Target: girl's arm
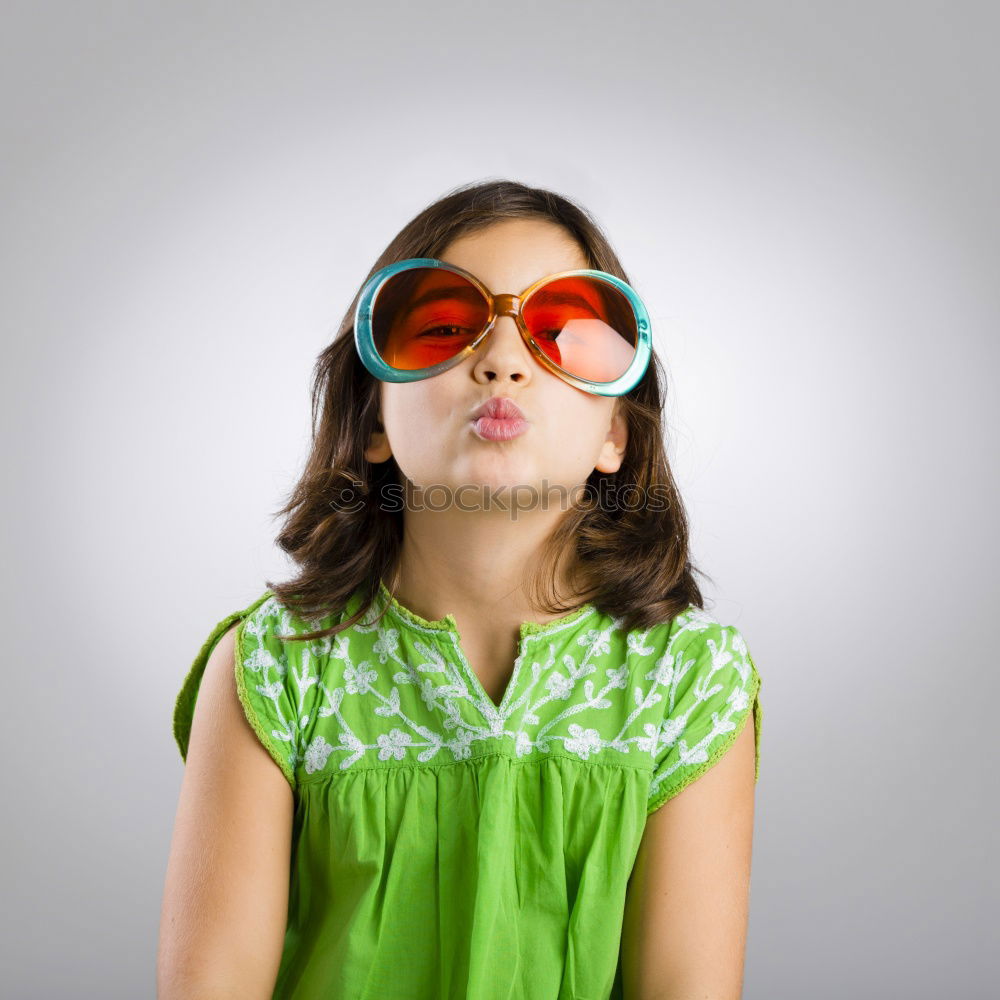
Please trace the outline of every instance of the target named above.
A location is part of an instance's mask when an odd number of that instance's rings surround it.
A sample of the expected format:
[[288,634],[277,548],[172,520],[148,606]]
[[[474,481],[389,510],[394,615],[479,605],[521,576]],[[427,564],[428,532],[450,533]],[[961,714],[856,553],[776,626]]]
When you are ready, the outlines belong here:
[[234,626],[220,639],[207,662],[198,692],[167,870],[161,916],[157,972],[157,1000],[192,1000],[232,998],[268,1000],[272,995],[283,946],[287,916],[293,797],[288,781],[256,737],[245,716],[235,687]]
[[748,913],[755,784],[754,727],[750,719],[729,749],[713,766],[649,816],[627,891],[622,940],[622,981],[624,1000],[735,1000],[741,998]]

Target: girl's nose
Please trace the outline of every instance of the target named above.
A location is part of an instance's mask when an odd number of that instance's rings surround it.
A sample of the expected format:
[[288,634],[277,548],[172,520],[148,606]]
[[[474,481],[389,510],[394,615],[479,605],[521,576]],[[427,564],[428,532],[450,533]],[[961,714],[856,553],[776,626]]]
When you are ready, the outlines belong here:
[[533,362],[529,349],[523,340],[514,319],[508,315],[502,315],[497,318],[491,331],[479,352],[474,368],[475,376],[489,379],[508,378],[514,381],[521,382],[530,377]]

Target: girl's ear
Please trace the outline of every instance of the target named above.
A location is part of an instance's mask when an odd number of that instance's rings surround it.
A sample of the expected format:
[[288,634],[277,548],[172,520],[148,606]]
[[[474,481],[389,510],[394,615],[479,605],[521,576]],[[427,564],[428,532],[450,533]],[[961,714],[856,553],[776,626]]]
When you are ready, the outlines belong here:
[[369,443],[364,452],[365,459],[372,464],[378,464],[387,460],[393,454],[384,427],[381,410],[378,415],[378,422],[369,439]]
[[608,473],[618,472],[624,458],[628,437],[627,423],[623,408],[617,399],[606,439],[603,444],[595,467],[597,471]]

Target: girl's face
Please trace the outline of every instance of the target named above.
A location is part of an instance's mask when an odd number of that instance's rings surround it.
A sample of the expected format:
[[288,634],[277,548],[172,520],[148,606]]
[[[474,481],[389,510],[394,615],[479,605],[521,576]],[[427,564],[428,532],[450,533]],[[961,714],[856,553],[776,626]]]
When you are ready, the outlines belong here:
[[[483,486],[491,491],[521,486],[543,491],[563,486],[569,495],[596,469],[610,474],[620,467],[628,435],[616,398],[593,395],[568,384],[538,364],[521,338],[513,317],[499,317],[485,343],[471,356],[448,371],[415,383],[381,383],[381,422],[386,431],[373,434],[365,455],[374,464],[394,456],[403,474],[418,487],[444,486],[453,491],[466,484],[478,488],[467,492],[466,499],[479,504]],[[590,266],[578,245],[562,227],[544,219],[509,219],[455,239],[439,256],[443,261],[460,266],[477,276],[493,293],[519,293],[540,278],[556,272]],[[473,429],[473,412],[492,396],[508,396],[523,412],[529,428],[523,433],[507,441],[484,440]],[[435,493],[426,499],[435,506],[463,500],[463,495]],[[521,509],[534,506],[528,490],[519,491]]]

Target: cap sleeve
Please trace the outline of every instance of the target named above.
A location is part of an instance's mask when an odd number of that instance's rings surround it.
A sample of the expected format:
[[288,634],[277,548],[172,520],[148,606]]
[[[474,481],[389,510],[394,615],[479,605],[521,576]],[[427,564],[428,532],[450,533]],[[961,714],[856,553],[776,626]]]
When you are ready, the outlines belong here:
[[292,633],[288,612],[280,606],[272,595],[266,594],[245,610],[231,614],[216,625],[199,652],[183,683],[175,704],[173,723],[174,734],[182,759],[186,759],[197,693],[208,659],[221,637],[234,623],[238,623],[235,635],[235,678],[238,697],[248,721],[258,739],[278,766],[294,790],[296,786],[295,768],[298,758],[298,721],[302,714],[302,703],[310,685],[300,685],[295,669],[290,669],[288,646],[279,636]]
[[752,713],[755,745],[754,781],[759,779],[760,728],[762,715],[759,698],[760,678],[743,636],[737,627],[702,621],[682,647],[667,657],[663,678],[663,718],[653,743],[654,766],[647,798],[647,816],[677,794],[720,759],[735,741]]

